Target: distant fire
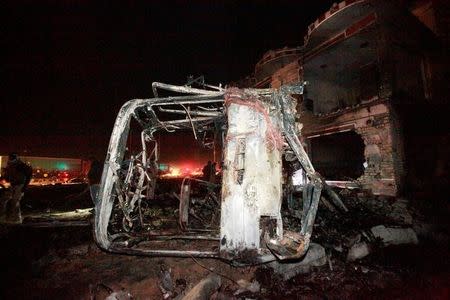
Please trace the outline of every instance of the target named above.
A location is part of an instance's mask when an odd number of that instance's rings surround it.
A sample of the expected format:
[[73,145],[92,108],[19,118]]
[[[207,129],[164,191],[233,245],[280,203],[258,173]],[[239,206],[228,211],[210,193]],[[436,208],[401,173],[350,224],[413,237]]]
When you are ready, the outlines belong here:
[[181,166],[171,166],[169,167],[167,172],[161,175],[161,177],[166,178],[174,178],[189,177],[193,177],[200,176],[204,173],[202,173],[202,168],[200,167],[194,167],[190,165],[183,165]]
[[180,169],[178,168],[172,167],[171,169],[170,167],[170,172],[166,174],[163,175],[163,177],[180,177],[181,175],[182,174]]

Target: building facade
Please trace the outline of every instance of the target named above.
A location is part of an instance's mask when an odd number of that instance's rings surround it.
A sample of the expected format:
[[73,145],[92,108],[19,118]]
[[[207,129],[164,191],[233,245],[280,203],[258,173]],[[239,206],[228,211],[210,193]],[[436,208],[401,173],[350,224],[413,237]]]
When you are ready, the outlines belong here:
[[292,95],[297,101],[298,122],[302,123],[302,137],[315,167],[327,179],[341,181],[356,181],[366,190],[375,195],[399,196],[412,181],[419,181],[435,171],[430,165],[429,153],[421,153],[417,143],[425,143],[418,137],[422,129],[435,130],[431,125],[418,126],[417,122],[428,123],[423,113],[424,108],[446,106],[446,100],[441,96],[446,94],[440,91],[446,69],[443,63],[443,40],[437,33],[442,32],[433,20],[433,1],[417,1],[413,3],[390,1],[353,0],[340,2],[334,5],[309,26],[302,47],[274,50],[268,51],[256,65],[254,74],[239,83],[240,86],[265,87],[279,88],[283,84],[306,81],[308,83],[305,95]]

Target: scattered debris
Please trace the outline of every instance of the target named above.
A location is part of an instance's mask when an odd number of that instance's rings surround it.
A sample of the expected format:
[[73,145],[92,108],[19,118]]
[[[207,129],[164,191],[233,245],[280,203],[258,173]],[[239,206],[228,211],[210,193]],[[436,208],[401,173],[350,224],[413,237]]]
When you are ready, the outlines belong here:
[[412,225],[413,221],[413,218],[411,214],[408,210],[408,206],[409,204],[407,199],[403,198],[399,198],[395,200],[395,201],[391,206],[392,209],[389,215],[391,218],[399,222],[403,223],[407,225]]
[[173,296],[174,286],[171,274],[171,269],[164,265],[160,265],[160,284],[159,286],[161,291],[163,295],[163,299],[167,299]]
[[325,265],[327,263],[327,259],[324,247],[320,245],[315,243],[311,243],[308,251],[305,256],[301,261],[297,262],[283,262],[275,261],[268,264],[268,267],[272,268],[276,274],[280,275],[284,280],[288,280],[299,274],[308,273],[312,267],[316,267]]
[[410,244],[418,244],[418,240],[417,235],[412,228],[390,228],[383,225],[372,227],[371,231],[374,237],[381,239],[385,246],[391,245]]
[[189,291],[186,294],[181,300],[206,300],[210,299],[211,295],[219,289],[222,284],[221,277],[215,274],[210,274],[209,276],[202,280],[195,286]]
[[330,271],[333,271],[332,258],[331,260],[332,255],[331,251],[327,256],[327,260]]
[[350,236],[344,238],[344,246],[348,248],[350,248],[354,245],[360,242],[361,240],[361,234],[360,233]]
[[[123,287],[120,291],[115,291],[110,287],[102,283],[100,283],[93,286],[90,285],[89,290],[90,288],[90,299],[93,300],[97,299],[114,300],[129,300],[133,299],[133,297],[130,292],[126,291]],[[103,297],[103,295],[106,291],[107,295]]]
[[261,287],[260,283],[259,282],[255,280],[251,282],[248,281],[244,279],[241,279],[237,281],[237,282],[240,287],[234,294],[234,295],[238,295],[244,292],[248,291],[252,293],[257,293],[260,291]]
[[354,245],[349,249],[347,256],[347,261],[354,261],[362,258],[370,254],[371,250],[370,246],[365,242],[361,242]]
[[108,297],[105,298],[105,300],[126,300],[133,299],[132,295],[128,291],[122,290],[123,291],[115,292],[111,293]]

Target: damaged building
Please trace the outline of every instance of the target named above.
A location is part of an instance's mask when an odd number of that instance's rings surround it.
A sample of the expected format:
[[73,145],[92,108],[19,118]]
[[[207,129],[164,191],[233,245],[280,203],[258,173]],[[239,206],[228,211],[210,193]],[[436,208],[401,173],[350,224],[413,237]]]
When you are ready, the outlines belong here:
[[435,143],[443,144],[445,140],[445,118],[440,110],[444,109],[446,100],[442,88],[446,70],[443,50],[448,43],[443,3],[438,1],[415,1],[408,7],[395,1],[344,1],[333,6],[308,26],[303,46],[267,51],[257,63],[253,74],[235,84],[244,87],[267,87],[278,88],[282,85],[306,81],[305,95],[298,95],[297,119],[302,125],[302,141],[318,172],[338,186],[347,186],[351,182],[357,184],[372,195],[393,196],[403,195],[411,185],[432,181],[439,164],[445,164],[443,154],[438,157],[428,149]]

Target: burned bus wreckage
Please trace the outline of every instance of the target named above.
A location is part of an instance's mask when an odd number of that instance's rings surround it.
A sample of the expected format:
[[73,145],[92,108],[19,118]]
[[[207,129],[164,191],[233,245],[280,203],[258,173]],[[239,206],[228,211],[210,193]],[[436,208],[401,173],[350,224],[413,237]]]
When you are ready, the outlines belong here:
[[[130,100],[122,107],[117,117],[111,137],[96,206],[95,227],[95,240],[102,249],[112,252],[135,255],[221,258],[236,264],[255,264],[278,260],[293,260],[302,258],[308,250],[321,194],[326,195],[336,206],[345,211],[346,207],[336,194],[315,170],[301,143],[301,124],[296,122],[296,101],[293,95],[303,94],[304,83],[283,86],[278,89],[245,89],[216,87],[199,82],[202,88],[195,88],[191,85],[179,86],[154,82],[153,87],[155,98]],[[164,196],[158,197],[158,187],[157,165],[160,146],[154,136],[157,131],[169,133],[190,129],[197,140],[209,133],[213,133],[222,149],[222,172],[220,185],[195,178],[183,178],[179,192],[175,197],[179,200],[177,225],[173,228],[156,231],[147,225],[151,220],[151,215],[145,212],[153,203],[164,200]],[[140,140],[140,149],[133,153],[126,148],[132,118],[141,125]],[[284,228],[281,213],[285,206],[299,220],[297,229]],[[194,211],[198,206],[210,209],[207,222],[197,216]],[[305,176],[301,186],[293,186],[292,177],[300,172]],[[158,89],[174,93],[187,95],[180,96],[158,97]],[[188,249],[182,249],[188,243]],[[176,242],[182,241],[182,246]]]
[[[444,109],[447,105],[445,73],[448,69],[439,47],[439,31],[430,24],[421,3],[407,10],[393,1],[341,1],[334,5],[309,26],[303,46],[268,51],[257,63],[253,73],[226,88],[208,85],[200,78],[191,80],[184,86],[153,83],[154,98],[128,101],[120,110],[112,133],[96,208],[95,237],[100,247],[111,252],[155,256],[188,256],[220,258],[236,264],[300,259],[308,251],[319,202],[325,207],[347,212],[341,196],[352,213],[349,219],[355,219],[362,203],[373,207],[376,214],[382,209],[389,216],[394,206],[403,207],[396,197],[411,197],[414,191],[436,190],[434,177],[448,159],[445,151],[435,157],[422,152],[432,150],[431,144],[446,144]],[[157,165],[163,145],[157,137],[161,134],[170,135],[178,132],[190,136],[221,155],[221,171],[216,182],[189,177],[172,184],[177,190],[162,189],[165,179],[158,176]],[[410,214],[400,208],[400,220],[376,218],[362,225],[354,221],[349,229],[376,229],[378,225],[411,226]],[[164,223],[161,216],[154,213],[156,203],[170,202],[172,206],[164,216],[172,220],[171,226],[154,226],[155,220]],[[132,142],[138,149],[128,147],[130,124],[138,125],[139,141]],[[341,214],[329,227],[335,230],[349,214]],[[354,197],[344,196],[352,188],[360,189]],[[329,186],[343,187],[338,196]],[[317,224],[316,235],[324,226]],[[176,151],[184,153],[185,149],[179,147]],[[429,122],[428,115],[433,115],[433,122]]]

